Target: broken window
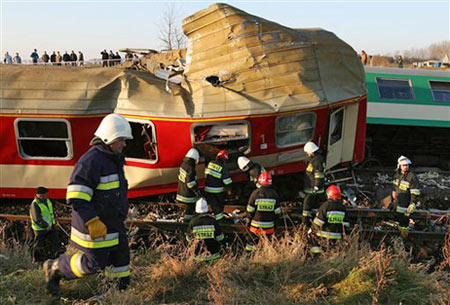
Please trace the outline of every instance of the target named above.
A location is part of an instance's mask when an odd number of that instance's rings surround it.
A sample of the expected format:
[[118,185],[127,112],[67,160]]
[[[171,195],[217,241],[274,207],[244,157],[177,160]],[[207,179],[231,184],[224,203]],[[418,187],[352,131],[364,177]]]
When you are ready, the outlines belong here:
[[250,149],[250,136],[249,123],[246,121],[241,121],[239,122],[230,122],[224,123],[216,122],[212,124],[210,123],[202,123],[193,125],[191,133],[193,137],[193,145],[199,150],[201,155],[204,156],[206,161],[214,158],[218,151],[225,149],[229,150],[230,156],[228,169],[235,169],[231,164],[236,164],[236,160],[237,156],[243,153],[249,153]]
[[437,102],[450,102],[450,82],[444,81],[429,81],[433,97],[433,100]]
[[16,137],[20,156],[25,159],[57,159],[70,160],[73,156],[73,152],[70,125],[68,121],[63,119],[18,119],[15,121]]
[[133,140],[127,140],[127,145],[124,151],[126,157],[129,158],[142,159],[147,160],[152,162],[150,163],[156,163],[158,159],[157,148],[156,136],[154,124],[149,121],[130,121],[130,125],[132,130]]
[[413,100],[414,98],[411,83],[409,79],[394,79],[380,78],[376,78],[377,85],[379,93],[380,98],[387,99]]
[[281,148],[304,144],[310,140],[311,140],[314,134],[314,130],[316,118],[316,114],[312,112],[307,113],[303,113],[280,116],[276,119],[276,147]]
[[344,108],[333,113],[331,117],[330,125],[330,129],[331,133],[330,134],[330,144],[328,145],[332,145],[337,142],[342,138],[343,123],[344,113]]

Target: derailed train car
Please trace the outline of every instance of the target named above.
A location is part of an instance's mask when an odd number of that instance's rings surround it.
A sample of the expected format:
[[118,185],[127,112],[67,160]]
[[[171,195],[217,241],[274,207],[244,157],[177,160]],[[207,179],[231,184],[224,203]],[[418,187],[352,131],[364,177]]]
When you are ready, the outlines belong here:
[[[122,114],[131,123],[134,139],[127,143],[125,171],[129,184],[131,198],[175,191],[177,183],[177,170],[187,150],[193,146],[199,149],[203,157],[207,159],[220,149],[227,148],[233,153],[229,164],[234,180],[244,179],[236,169],[235,161],[238,155],[246,155],[277,175],[299,172],[305,169],[303,145],[311,139],[327,150],[326,161],[328,169],[341,163],[360,162],[364,156],[365,128],[367,98],[363,68],[354,50],[332,33],[321,29],[291,29],[249,14],[226,4],[215,4],[183,20],[183,29],[189,40],[187,50],[150,54],[134,65],[106,68],[89,67],[29,66],[1,65],[1,112],[0,197],[32,198],[36,185],[48,186],[52,198],[64,198],[67,184],[74,164],[87,149],[95,129],[106,114],[114,112]],[[198,165],[199,180],[203,179],[204,161]]]

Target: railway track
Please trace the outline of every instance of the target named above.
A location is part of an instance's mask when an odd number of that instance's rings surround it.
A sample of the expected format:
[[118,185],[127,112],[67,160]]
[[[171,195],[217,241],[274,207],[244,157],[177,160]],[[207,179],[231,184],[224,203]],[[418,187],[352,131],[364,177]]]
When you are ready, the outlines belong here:
[[[374,209],[348,209],[347,213],[351,224],[357,224],[361,226],[360,234],[370,239],[380,239],[386,236],[393,236],[400,235],[398,231],[391,228],[383,228],[382,223],[394,219],[394,213],[388,210]],[[413,240],[438,241],[444,241],[447,232],[450,215],[450,211],[434,211],[418,210],[412,216],[415,221],[427,225],[438,222],[440,223],[440,231],[411,230],[408,235],[408,239]],[[126,223],[131,226],[135,226],[141,229],[155,228],[162,231],[173,232],[177,231],[182,232],[186,232],[188,224],[177,220],[157,219],[152,220],[141,218],[129,218]],[[245,207],[238,205],[229,205],[224,208],[226,213],[233,213],[233,217],[229,214],[228,223],[220,224],[224,233],[245,234],[247,230],[242,221]],[[283,216],[277,229],[279,232],[288,230],[292,230],[296,228],[298,222],[301,218],[298,207],[282,207],[282,212]],[[0,219],[11,221],[30,222],[29,215],[0,214]],[[182,209],[187,206],[183,204],[173,203],[158,203],[158,206],[174,207]],[[60,224],[70,224],[72,218],[68,217],[59,217],[55,220]]]

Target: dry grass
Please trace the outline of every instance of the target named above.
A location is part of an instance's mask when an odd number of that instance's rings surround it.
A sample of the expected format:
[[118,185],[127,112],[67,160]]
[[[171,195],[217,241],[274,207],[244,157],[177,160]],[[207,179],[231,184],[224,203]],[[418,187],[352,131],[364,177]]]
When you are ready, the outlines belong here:
[[[354,242],[357,238],[357,233],[349,237],[334,249],[329,249],[326,255],[315,258],[309,256],[306,233],[300,229],[271,241],[262,239],[256,251],[252,254],[227,252],[222,259],[210,263],[196,262],[193,258],[193,246],[186,248],[181,242],[170,245],[161,244],[148,251],[144,249],[132,255],[132,285],[124,294],[114,290],[108,290],[101,276],[93,276],[84,281],[62,282],[63,304],[81,304],[93,294],[103,293],[102,304],[269,304],[397,304],[437,304],[444,305],[450,297],[448,290],[450,283],[447,267],[441,265],[441,271],[429,272],[430,263],[411,264],[408,253],[404,251],[401,242],[395,242],[388,247],[382,247],[373,252],[367,244]],[[26,304],[32,297],[36,304],[47,304],[49,300],[45,293],[43,276],[39,267],[31,263],[30,258],[22,254],[27,251],[18,246],[13,249],[0,249],[1,253],[13,257],[7,267],[0,260],[0,304]],[[448,239],[444,250],[449,252]],[[448,260],[448,256],[446,251],[443,256]]]

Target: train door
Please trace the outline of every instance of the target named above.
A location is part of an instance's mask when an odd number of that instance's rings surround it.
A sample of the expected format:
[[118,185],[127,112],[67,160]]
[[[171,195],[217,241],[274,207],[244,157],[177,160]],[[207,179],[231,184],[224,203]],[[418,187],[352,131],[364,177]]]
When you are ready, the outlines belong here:
[[344,129],[345,113],[345,107],[341,107],[333,112],[330,117],[329,129],[328,140],[328,147],[326,159],[326,169],[332,168],[334,166],[340,163],[342,158],[343,146],[344,140],[343,133]]

